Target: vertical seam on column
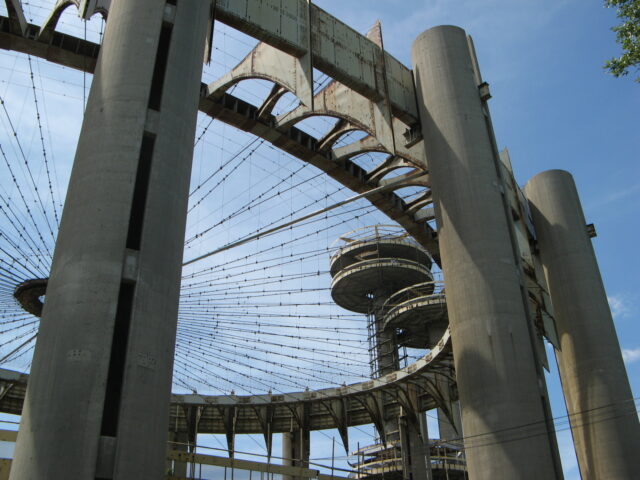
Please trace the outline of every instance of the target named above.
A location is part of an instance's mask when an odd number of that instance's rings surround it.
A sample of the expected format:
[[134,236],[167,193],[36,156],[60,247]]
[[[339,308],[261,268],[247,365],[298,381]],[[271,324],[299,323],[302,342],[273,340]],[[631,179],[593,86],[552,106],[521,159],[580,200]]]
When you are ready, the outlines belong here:
[[122,380],[124,373],[126,352],[130,327],[135,291],[135,284],[122,281],[120,287],[110,355],[110,359],[102,418],[101,431],[102,435],[115,437],[117,434],[119,413],[122,389]]
[[136,175],[130,214],[126,244],[126,248],[134,250],[140,250],[143,226],[149,185],[151,173],[151,169],[155,143],[155,134],[145,131],[142,139]]
[[148,108],[156,111],[160,111],[165,77],[169,54],[173,25],[164,21],[161,29],[155,63],[150,91],[148,103]]
[[[101,435],[117,437],[124,376],[136,287],[136,283],[122,279],[120,284],[110,353],[101,424]],[[146,205],[151,174],[151,169],[156,137],[154,133],[145,130],[142,137],[134,184],[126,243],[126,248],[138,251],[140,250]],[[160,111],[173,25],[167,22],[163,22],[160,33],[147,107],[156,111]],[[176,5],[176,0],[168,0],[167,4]]]

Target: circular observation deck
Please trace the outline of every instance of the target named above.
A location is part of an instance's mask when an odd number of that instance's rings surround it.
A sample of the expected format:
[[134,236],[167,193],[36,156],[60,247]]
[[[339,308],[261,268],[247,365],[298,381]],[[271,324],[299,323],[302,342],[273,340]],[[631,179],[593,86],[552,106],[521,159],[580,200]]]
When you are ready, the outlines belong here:
[[331,295],[335,303],[348,310],[359,313],[369,313],[377,296],[383,291],[388,294],[414,284],[432,280],[432,275],[428,267],[411,260],[392,258],[382,258],[359,261],[339,271],[333,278],[331,286]]
[[406,232],[395,226],[378,225],[354,231],[340,237],[338,241],[344,242],[332,256],[330,262],[330,273],[332,277],[331,294],[335,303],[348,310],[359,313],[369,313],[376,299],[385,298],[397,291],[418,283],[428,282],[433,279],[431,272],[432,259],[428,252],[407,236]]
[[384,315],[384,329],[397,329],[397,338],[398,344],[407,347],[432,349],[442,337],[448,326],[448,315],[444,290],[441,283],[433,282],[427,282],[408,287],[393,294],[385,303],[383,307]]
[[41,317],[42,314],[43,304],[42,298],[46,293],[48,278],[38,278],[24,281],[15,287],[13,295],[23,309],[27,312],[37,317]]
[[430,270],[432,263],[432,259],[430,255],[416,243],[406,238],[373,238],[354,241],[343,246],[331,257],[330,264],[330,273],[333,278],[338,272],[356,263],[366,260],[387,258],[391,258],[409,260],[424,266]]

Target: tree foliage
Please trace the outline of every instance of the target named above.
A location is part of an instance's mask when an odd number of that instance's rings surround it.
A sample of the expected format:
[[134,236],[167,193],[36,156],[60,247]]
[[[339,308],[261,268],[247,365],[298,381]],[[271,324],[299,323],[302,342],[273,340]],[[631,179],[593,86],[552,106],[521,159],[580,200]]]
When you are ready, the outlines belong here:
[[[622,46],[623,52],[621,56],[609,60],[605,63],[605,67],[612,74],[617,77],[623,76],[628,74],[630,68],[635,68],[636,71],[640,71],[640,0],[605,0],[605,6],[611,8],[617,8],[617,16],[621,20],[621,24],[612,28],[616,35],[616,41]],[[640,83],[640,74],[635,80]]]

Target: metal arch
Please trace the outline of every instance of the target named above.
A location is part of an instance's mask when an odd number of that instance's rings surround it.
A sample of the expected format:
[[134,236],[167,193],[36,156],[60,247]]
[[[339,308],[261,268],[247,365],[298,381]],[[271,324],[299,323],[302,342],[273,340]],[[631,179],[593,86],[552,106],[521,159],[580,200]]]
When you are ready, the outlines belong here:
[[337,81],[333,81],[314,96],[313,108],[302,105],[291,111],[276,117],[275,127],[285,129],[307,118],[320,115],[331,116],[345,120],[377,138],[381,145],[390,153],[395,153],[395,140],[390,113],[386,108],[385,102],[374,102],[361,95],[352,89]]
[[[423,142],[419,140],[406,144],[405,133],[399,134],[407,130],[407,125],[397,117],[392,118],[395,143],[395,155],[413,163],[415,167],[425,168],[428,164]],[[376,152],[390,154],[392,153],[382,145],[380,141],[373,135],[368,136],[350,144],[335,149],[334,153],[338,159],[349,159],[364,152]]]
[[[263,79],[271,81],[295,95],[301,102],[300,106],[291,111],[275,117],[275,128],[285,129],[309,117],[322,115],[335,117],[352,125],[351,129],[361,129],[377,139],[387,152],[395,153],[397,143],[401,143],[401,139],[395,139],[394,123],[386,97],[378,101],[373,101],[341,83],[334,80],[317,94],[313,95],[313,71],[308,54],[300,58],[284,52],[265,43],[259,43],[242,61],[219,79],[208,85],[207,96],[214,100],[219,99],[225,91],[242,80],[251,79]],[[407,130],[407,126],[396,125],[402,131]],[[265,113],[265,108],[260,108],[261,116]],[[275,104],[268,99],[264,104]]]
[[342,119],[340,119],[330,131],[326,133],[323,137],[319,139],[319,150],[327,152],[332,150],[333,145],[344,135],[351,132],[362,131],[359,126]]
[[412,162],[410,162],[404,158],[390,154],[385,160],[376,167],[368,172],[367,173],[367,177],[369,181],[376,183],[380,182],[383,178],[393,171],[402,168],[414,168],[417,166]]
[[108,15],[108,11],[110,6],[111,0],[80,0],[79,10],[82,17],[86,20],[90,18],[96,14],[100,14],[105,21]]
[[60,18],[63,13],[69,6],[74,5],[79,11],[80,5],[79,0],[57,0],[51,12],[48,17],[43,24],[40,31],[38,38],[46,41],[47,39],[45,35],[50,32],[54,31]]
[[[274,128],[273,115],[262,119],[258,114],[258,108],[226,93],[218,102],[206,97],[202,99],[200,105],[201,111],[219,120],[263,138],[284,151],[304,161],[312,164],[355,192],[362,193],[370,190],[371,186],[366,177],[367,172],[350,159],[338,160],[332,151],[326,152],[321,150],[318,140],[294,127],[290,127],[286,131]],[[438,248],[435,231],[425,222],[415,220],[413,213],[408,211],[408,205],[399,197],[390,191],[368,197],[369,201],[392,219],[397,222],[423,246],[433,254],[435,261],[439,262]]]

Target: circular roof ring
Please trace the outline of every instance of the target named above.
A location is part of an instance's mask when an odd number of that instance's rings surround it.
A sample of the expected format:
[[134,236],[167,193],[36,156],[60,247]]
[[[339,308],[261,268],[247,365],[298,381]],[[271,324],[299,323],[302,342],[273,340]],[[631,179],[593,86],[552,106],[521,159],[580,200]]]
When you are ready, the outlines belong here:
[[444,293],[436,293],[406,300],[390,308],[384,318],[384,329],[399,329],[400,331],[397,336],[399,344],[412,348],[433,348],[441,338],[448,327],[448,312]]
[[405,288],[411,285],[432,280],[432,274],[428,266],[411,260],[392,258],[382,258],[357,262],[342,270],[332,278],[331,295],[336,304],[348,310],[359,313],[368,313],[372,308],[374,298],[382,292],[389,294]]
[[343,269],[364,260],[391,258],[410,260],[423,265],[430,269],[433,261],[428,252],[411,239],[403,238],[376,238],[366,240],[356,241],[342,247],[331,257],[330,266],[330,273],[333,278]]

